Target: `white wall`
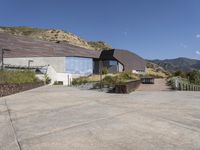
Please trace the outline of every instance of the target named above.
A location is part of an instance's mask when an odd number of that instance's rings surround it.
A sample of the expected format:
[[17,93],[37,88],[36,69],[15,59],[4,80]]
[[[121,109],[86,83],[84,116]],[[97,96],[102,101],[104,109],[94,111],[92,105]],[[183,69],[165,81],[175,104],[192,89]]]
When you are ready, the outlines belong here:
[[28,62],[29,60],[33,60],[34,61],[29,64],[32,66],[45,66],[50,65],[54,68],[56,72],[60,73],[64,73],[65,71],[65,57],[26,57],[22,58],[4,58],[4,64],[7,64],[21,66],[28,66]]
[[[47,76],[51,79],[51,84],[52,84],[56,81],[62,81],[64,85],[70,85],[72,80],[72,75],[65,73],[65,57],[25,57],[23,58],[5,58],[4,60],[4,64],[6,64],[18,66],[28,66],[28,62],[29,60],[33,60],[34,61],[30,63],[30,66],[48,66],[47,72]],[[42,78],[42,76],[39,76],[39,78]]]
[[118,70],[119,72],[123,72],[123,68],[124,68],[122,64],[118,62]]
[[53,67],[52,66],[48,66],[47,71],[47,75],[51,80],[51,84],[55,84],[53,83],[57,81],[62,81],[63,83],[63,85],[71,85],[72,79],[72,75],[67,73],[57,73]]

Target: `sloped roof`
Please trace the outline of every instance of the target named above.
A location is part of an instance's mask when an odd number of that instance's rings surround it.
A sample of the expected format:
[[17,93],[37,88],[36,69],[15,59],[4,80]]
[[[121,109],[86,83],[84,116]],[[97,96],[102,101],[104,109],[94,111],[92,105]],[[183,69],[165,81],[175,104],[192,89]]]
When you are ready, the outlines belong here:
[[[14,57],[60,57],[71,56],[84,57],[95,58],[99,58],[101,52],[100,51],[90,50],[72,45],[67,43],[55,43],[47,41],[42,40],[38,40],[21,36],[16,36],[5,33],[0,33],[0,49],[4,48],[12,50],[10,52],[6,52],[5,55],[5,57],[13,58]],[[0,55],[1,57],[1,52]]]
[[[117,60],[124,66],[124,70],[126,71],[139,70],[144,70],[146,66],[145,60],[139,56],[132,52],[126,50],[116,49],[100,51],[90,50],[72,45],[67,43],[55,43],[47,41],[42,40],[38,40],[21,36],[16,36],[5,33],[0,33],[0,50],[3,48],[12,50],[10,51],[5,53],[4,57],[10,58],[23,57],[65,57],[69,56],[82,57],[95,58],[105,60]],[[1,51],[0,53],[0,58],[1,56]]]
[[116,60],[120,62],[124,67],[125,72],[126,71],[139,70],[145,70],[146,64],[145,60],[136,54],[127,50],[115,49],[110,50],[102,51],[100,58],[103,60]]

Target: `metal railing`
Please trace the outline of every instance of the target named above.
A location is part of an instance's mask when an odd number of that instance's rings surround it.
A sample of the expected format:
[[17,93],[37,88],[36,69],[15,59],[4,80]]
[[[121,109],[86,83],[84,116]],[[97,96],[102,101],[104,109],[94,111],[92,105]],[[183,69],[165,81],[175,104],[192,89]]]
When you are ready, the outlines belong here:
[[176,90],[185,91],[200,91],[200,85],[198,85],[190,83],[186,80],[182,78],[178,77],[174,77],[170,79],[169,80],[169,84],[171,85],[172,89]]

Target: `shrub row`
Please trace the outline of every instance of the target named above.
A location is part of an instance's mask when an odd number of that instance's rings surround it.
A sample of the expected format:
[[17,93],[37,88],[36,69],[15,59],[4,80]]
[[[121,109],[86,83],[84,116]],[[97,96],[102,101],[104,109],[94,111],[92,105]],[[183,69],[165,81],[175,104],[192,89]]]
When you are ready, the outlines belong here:
[[27,70],[23,71],[0,71],[0,84],[17,84],[30,83],[34,83],[39,82],[39,81],[34,72]]
[[[132,80],[138,80],[139,78],[139,77],[131,73],[127,72],[122,72],[124,73],[120,73],[112,75],[108,75],[104,76],[103,80],[102,81],[103,84],[106,85],[112,86],[116,84],[126,82]],[[73,79],[72,84],[73,85],[78,85],[85,84],[89,82],[94,82],[90,80],[90,77],[79,77],[81,78]],[[100,80],[96,81],[96,82],[100,82],[98,81]]]

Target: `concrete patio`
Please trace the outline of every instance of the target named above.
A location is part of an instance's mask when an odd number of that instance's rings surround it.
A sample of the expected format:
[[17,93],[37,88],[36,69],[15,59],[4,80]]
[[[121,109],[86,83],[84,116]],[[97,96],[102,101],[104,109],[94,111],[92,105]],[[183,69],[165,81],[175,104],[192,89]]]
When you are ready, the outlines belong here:
[[79,90],[74,88],[58,86],[47,86],[6,97],[0,99],[0,150],[131,150],[139,149],[143,150],[168,149],[177,149],[200,150],[200,92],[173,92],[169,91],[151,92],[144,92],[138,91],[126,95],[110,94],[94,91]]

